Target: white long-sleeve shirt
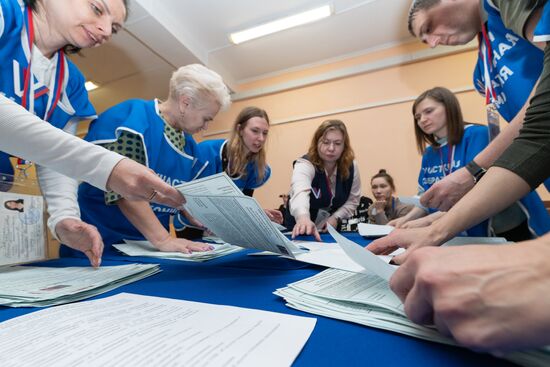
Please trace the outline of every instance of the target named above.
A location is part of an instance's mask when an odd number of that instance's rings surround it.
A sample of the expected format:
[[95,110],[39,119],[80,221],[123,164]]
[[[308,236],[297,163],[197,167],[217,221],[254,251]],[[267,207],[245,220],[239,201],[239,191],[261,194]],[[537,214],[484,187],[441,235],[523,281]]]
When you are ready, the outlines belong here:
[[[315,168],[311,162],[300,157],[296,162],[294,166],[291,182],[291,188],[289,201],[291,214],[296,218],[303,215],[309,216],[311,184],[315,175]],[[332,214],[333,217],[345,219],[351,217],[359,204],[361,195],[361,184],[358,166],[354,160],[354,175],[350,195],[344,204]],[[333,193],[336,189],[337,170],[329,177],[330,187]],[[314,221],[315,217],[310,219]]]
[[48,225],[53,234],[56,225],[62,218],[73,217],[79,218],[80,215],[76,201],[76,187],[78,183],[68,177],[85,181],[102,190],[106,190],[107,181],[113,169],[124,157],[98,146],[91,144],[54,127],[38,118],[4,96],[0,94],[0,150],[30,160],[43,167],[37,167],[41,187],[47,202],[51,218]]

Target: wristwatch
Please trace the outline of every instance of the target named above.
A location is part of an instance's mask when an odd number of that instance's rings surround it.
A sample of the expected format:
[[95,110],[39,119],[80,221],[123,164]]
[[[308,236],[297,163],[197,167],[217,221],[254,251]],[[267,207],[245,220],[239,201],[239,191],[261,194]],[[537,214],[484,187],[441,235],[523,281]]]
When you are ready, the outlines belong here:
[[472,159],[465,167],[468,171],[473,177],[474,183],[475,184],[481,179],[486,172],[486,169],[485,169],[480,166],[474,161]]

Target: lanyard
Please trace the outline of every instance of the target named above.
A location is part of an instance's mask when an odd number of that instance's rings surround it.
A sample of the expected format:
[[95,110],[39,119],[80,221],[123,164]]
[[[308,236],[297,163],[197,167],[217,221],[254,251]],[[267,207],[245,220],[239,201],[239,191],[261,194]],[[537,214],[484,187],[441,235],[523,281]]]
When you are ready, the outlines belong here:
[[488,35],[487,29],[487,25],[485,23],[482,27],[481,35],[479,40],[480,44],[480,54],[483,61],[484,69],[485,88],[486,104],[488,105],[496,100],[496,92],[492,84],[491,73],[493,66],[492,47]]
[[449,145],[448,146],[448,161],[449,167],[448,172],[447,174],[447,170],[445,167],[445,163],[443,159],[442,149],[443,147],[438,148],[439,152],[441,165],[443,173],[444,176],[448,176],[446,175],[452,173],[454,156],[455,150],[455,146]]
[[[484,69],[485,88],[486,104],[487,120],[489,132],[489,141],[492,141],[500,133],[499,116],[495,103],[497,99],[496,92],[492,84],[491,73],[493,66],[493,53],[489,37],[488,36],[487,26],[485,23],[482,27],[482,35],[479,40],[480,44],[480,53],[483,61]],[[481,39],[481,38],[483,38],[483,43]]]
[[35,32],[32,15],[32,10],[28,6],[25,13],[26,29],[28,37],[29,57],[27,68],[24,71],[24,87],[22,99],[22,106],[34,114],[34,99],[40,97],[44,94],[53,91],[49,95],[48,101],[46,107],[46,111],[43,117],[44,120],[48,120],[51,116],[57,105],[61,97],[61,92],[64,79],[65,70],[65,56],[63,51],[59,50],[57,53],[58,59],[57,58],[56,74],[54,79],[49,87],[35,96],[34,89],[34,80],[31,69],[33,48],[34,46]]

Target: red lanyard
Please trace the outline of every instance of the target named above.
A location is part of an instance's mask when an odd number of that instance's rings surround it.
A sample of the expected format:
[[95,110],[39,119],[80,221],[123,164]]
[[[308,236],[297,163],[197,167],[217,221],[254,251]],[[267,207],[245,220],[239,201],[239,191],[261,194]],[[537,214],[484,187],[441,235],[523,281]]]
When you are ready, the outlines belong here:
[[[33,77],[31,72],[32,54],[34,45],[35,33],[31,8],[27,6],[26,13],[26,20],[29,48],[29,58],[27,67],[24,71],[24,87],[21,105],[28,110],[32,99],[37,98],[50,91],[46,86],[44,92],[34,95]],[[64,79],[65,57],[63,50],[59,50],[53,94],[53,100],[49,100],[44,118],[46,121],[50,118],[58,103],[61,97],[61,92]]]
[[[496,92],[492,84],[492,80],[490,79],[491,71],[493,67],[493,53],[491,44],[488,35],[487,26],[485,23],[482,27],[481,34],[482,35],[479,40],[480,44],[480,54],[484,62],[485,89],[486,103],[487,105],[491,103],[491,96],[496,99]],[[482,42],[481,37],[485,45],[486,51],[486,57],[483,53]]]
[[439,148],[439,152],[441,165],[444,177],[448,174],[452,173],[454,154],[454,148],[452,145],[448,145],[448,161],[449,167],[448,172],[447,174],[447,170],[445,167],[445,163],[443,160],[442,147]]

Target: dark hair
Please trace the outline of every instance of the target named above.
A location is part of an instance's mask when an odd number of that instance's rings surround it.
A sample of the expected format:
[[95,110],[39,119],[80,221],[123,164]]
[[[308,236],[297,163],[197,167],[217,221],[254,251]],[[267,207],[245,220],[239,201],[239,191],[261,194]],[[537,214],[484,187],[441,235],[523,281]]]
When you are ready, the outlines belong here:
[[[32,11],[37,12],[38,12],[38,4],[40,0],[23,0],[23,1],[25,5],[30,7]],[[68,54],[74,54],[78,53],[81,49],[72,45],[65,45],[67,46],[63,47],[63,51]],[[125,21],[127,20],[129,13],[129,0],[122,0],[126,11]]]
[[9,210],[22,212],[25,210],[22,208],[12,208],[8,207],[8,203],[24,204],[24,199],[18,199],[16,200],[6,200],[4,203],[4,207]]
[[386,180],[394,192],[395,190],[396,192],[394,181],[392,177],[392,176],[389,175],[385,169],[380,169],[378,173],[371,177],[371,183],[372,185],[372,181],[377,178],[382,178]]
[[412,107],[412,111],[415,131],[416,143],[418,151],[423,154],[427,144],[431,145],[437,148],[440,146],[433,134],[428,135],[419,127],[415,117],[417,105],[427,98],[430,98],[444,106],[446,113],[447,141],[450,145],[458,144],[462,139],[464,132],[464,126],[465,124],[458,99],[449,89],[442,87],[435,87],[424,92],[416,99]]
[[418,12],[423,10],[427,10],[440,3],[442,0],[416,0],[412,2],[411,7],[409,11],[408,18],[408,29],[411,35],[418,37],[414,32],[412,28],[412,24]]
[[269,126],[270,121],[266,111],[257,107],[249,106],[251,107],[245,107],[239,114],[234,122],[231,136],[227,143],[228,155],[228,159],[230,163],[228,173],[232,176],[246,176],[246,167],[249,161],[253,161],[257,168],[258,172],[258,180],[263,181],[267,165],[266,160],[265,144],[259,152],[254,154],[245,154],[245,145],[240,133],[246,126],[249,120],[255,117],[259,117],[265,119]]
[[337,164],[337,168],[341,175],[341,180],[346,180],[350,174],[350,168],[355,157],[353,149],[351,147],[349,135],[345,124],[340,120],[326,120],[316,130],[310,144],[308,151],[308,156],[311,163],[317,168],[323,170],[323,162],[318,152],[318,148],[321,138],[323,138],[328,131],[336,130],[342,133],[344,141],[344,148],[342,154],[338,160]]

